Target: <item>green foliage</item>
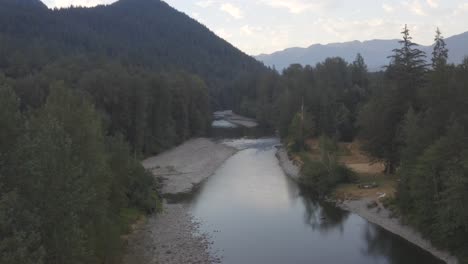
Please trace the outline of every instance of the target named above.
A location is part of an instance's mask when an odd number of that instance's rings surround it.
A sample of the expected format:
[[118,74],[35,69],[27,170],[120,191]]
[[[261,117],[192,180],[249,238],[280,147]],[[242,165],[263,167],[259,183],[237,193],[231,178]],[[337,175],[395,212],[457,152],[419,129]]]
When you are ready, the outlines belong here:
[[117,213],[123,208],[136,208],[144,212],[149,213],[153,212],[157,209],[158,199],[157,195],[154,195],[155,191],[155,184],[153,176],[141,166],[140,162],[132,157],[129,146],[120,135],[112,138],[107,139],[108,162],[113,179],[111,183],[111,189],[110,196],[111,204],[115,213]]
[[421,107],[419,98],[417,98],[418,90],[425,84],[426,68],[424,52],[416,48],[417,45],[411,41],[408,28],[405,26],[402,32],[403,38],[400,42],[401,48],[393,50],[394,55],[390,56],[392,60],[390,64],[387,68],[385,81],[381,88],[362,109],[359,117],[360,137],[363,142],[363,150],[372,156],[375,160],[385,162],[385,172],[393,174],[400,162],[400,154],[403,144],[402,140],[401,129],[406,114],[411,107],[418,109]]
[[325,136],[320,137],[320,160],[312,160],[307,154],[301,155],[304,164],[302,169],[300,183],[315,191],[319,196],[324,196],[336,186],[341,183],[351,182],[355,177],[355,173],[350,169],[344,165],[339,163],[337,156],[338,148],[336,142]]
[[142,212],[135,208],[122,208],[120,211],[120,229],[122,233],[127,233],[131,231],[130,226],[134,223],[139,220],[139,218],[143,216]]
[[315,135],[315,120],[312,115],[308,112],[301,112],[296,113],[289,127],[287,140],[288,150],[292,152],[299,152],[305,150],[307,146],[306,147],[305,141],[307,138]]
[[228,100],[214,107],[219,108],[232,102],[226,92],[228,84],[237,77],[248,72],[262,72],[266,70],[261,64],[233,47],[193,20],[171,8],[162,1],[133,1],[123,0],[105,7],[48,10],[40,1],[8,1],[0,1],[0,122],[0,263],[117,263],[121,248],[120,234],[133,218],[122,212],[126,210],[150,213],[159,209],[160,203],[152,175],[142,167],[138,159],[143,155],[157,154],[192,137],[205,135],[211,121],[211,104]]
[[26,119],[21,117],[18,101],[11,89],[3,87],[0,90],[3,111],[0,120],[0,124],[8,124],[8,130],[2,130],[2,146],[1,151],[2,161],[16,161],[4,163],[0,170],[0,233],[2,237],[0,244],[1,260],[6,263],[114,263],[118,260],[121,249],[120,235],[122,230],[120,212],[122,208],[132,208],[145,212],[152,212],[158,207],[158,198],[155,194],[153,178],[130,153],[130,148],[119,135],[106,141],[100,116],[88,99],[67,88],[63,82],[56,82],[50,88],[50,93],[44,105],[38,109],[30,112]]
[[0,241],[0,263],[23,264],[39,264],[44,263],[45,250],[41,244],[40,222],[37,215],[28,210],[23,199],[21,199],[15,191],[9,192],[5,192],[0,187],[0,235],[2,239]]
[[[455,124],[448,128],[447,135],[428,145],[417,159],[409,160],[402,169],[401,176],[401,182],[398,192],[398,201],[401,208],[408,220],[417,226],[437,243],[450,248],[461,248],[467,245],[465,239],[467,232],[468,215],[464,213],[463,205],[468,201],[468,188],[466,161],[463,155],[468,149],[468,143],[464,128]],[[413,145],[409,142],[409,146]]]
[[428,81],[420,91],[417,98],[418,108],[409,110],[403,122],[400,136],[402,140],[401,151],[401,166],[399,170],[400,181],[396,201],[405,219],[417,227],[437,245],[450,249],[459,255],[462,262],[466,259],[468,216],[463,206],[467,203],[468,194],[466,156],[468,149],[468,140],[466,130],[468,126],[467,105],[459,103],[459,98],[467,98],[467,69],[463,65],[455,66],[446,64],[447,51],[439,30],[435,37],[436,43],[433,55],[433,70],[429,72]]
[[19,102],[13,90],[6,86],[0,75],[0,186],[0,263],[24,264],[35,263],[44,263],[45,252],[41,244],[40,220],[35,213],[37,209],[26,206],[28,197],[24,197],[18,194],[17,173],[18,170],[17,149],[19,138],[23,132],[23,118],[19,110]]
[[432,55],[432,65],[433,69],[437,70],[441,70],[439,69],[447,65],[448,55],[448,49],[446,48],[446,44],[442,35],[439,29],[440,28],[437,28],[436,33],[436,35],[434,39],[434,46]]
[[46,251],[46,263],[61,263],[65,262],[74,263],[86,262],[91,263],[97,261],[103,252],[106,241],[118,241],[118,234],[112,230],[111,219],[108,212],[108,195],[111,178],[106,162],[106,156],[103,139],[103,131],[98,117],[91,104],[75,96],[60,83],[51,88],[51,93],[45,105],[31,118],[28,130],[21,144],[21,158],[25,163],[22,169],[23,180],[22,194],[28,196],[33,208],[37,208],[40,215],[41,223],[42,242]]

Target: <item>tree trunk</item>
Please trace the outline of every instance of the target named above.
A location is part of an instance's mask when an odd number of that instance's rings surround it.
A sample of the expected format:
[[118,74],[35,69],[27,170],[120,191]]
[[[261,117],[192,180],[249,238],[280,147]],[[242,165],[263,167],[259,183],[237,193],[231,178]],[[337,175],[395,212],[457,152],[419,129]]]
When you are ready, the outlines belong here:
[[394,163],[390,161],[386,161],[385,163],[384,174],[390,174],[390,175],[395,173],[395,167],[396,167]]

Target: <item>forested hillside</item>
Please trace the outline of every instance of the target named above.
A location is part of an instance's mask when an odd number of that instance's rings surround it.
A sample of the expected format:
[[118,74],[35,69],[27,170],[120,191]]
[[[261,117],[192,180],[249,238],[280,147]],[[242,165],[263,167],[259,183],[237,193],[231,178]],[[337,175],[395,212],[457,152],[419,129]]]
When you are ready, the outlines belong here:
[[420,230],[437,245],[451,250],[460,256],[462,263],[468,262],[468,215],[464,207],[468,202],[468,132],[468,78],[468,57],[459,65],[449,64],[447,60],[449,51],[441,34],[437,30],[433,51],[429,55],[420,50],[413,41],[406,26],[402,32],[403,38],[399,43],[400,47],[392,51],[391,62],[383,73],[369,73],[362,57],[358,54],[354,62],[348,63],[340,58],[329,58],[314,66],[291,65],[280,74],[273,72],[245,79],[246,84],[243,98],[239,99],[239,111],[254,115],[265,123],[277,128],[290,151],[299,153],[306,148],[305,139],[321,137],[320,147],[327,152],[318,162],[305,162],[303,169],[307,184],[323,195],[342,180],[349,180],[349,171],[336,163],[336,142],[358,140],[362,143],[362,149],[373,161],[384,163],[386,174],[397,174],[400,179],[395,200],[395,210],[402,215],[404,220]]
[[152,71],[166,71],[183,70],[200,76],[206,83],[216,107],[224,106],[221,93],[230,81],[244,72],[250,72],[264,69],[263,65],[232,46],[196,21],[172,8],[161,0],[122,0],[108,6],[100,6],[93,8],[77,8],[49,10],[38,0],[2,0],[0,11],[0,38],[2,42],[0,53],[0,68],[7,76],[16,78],[40,71],[46,65],[60,58],[85,54],[94,61],[110,58],[127,67],[139,67]]
[[158,0],[123,0],[108,6],[51,10],[37,0],[0,0],[0,263],[117,263],[122,252],[120,236],[127,232],[129,223],[143,213],[151,213],[157,209],[158,197],[153,177],[142,168],[139,158],[159,153],[192,137],[206,134],[211,118],[211,110],[231,103],[227,101],[231,81],[246,72],[264,71],[264,66],[238,50],[195,21]]

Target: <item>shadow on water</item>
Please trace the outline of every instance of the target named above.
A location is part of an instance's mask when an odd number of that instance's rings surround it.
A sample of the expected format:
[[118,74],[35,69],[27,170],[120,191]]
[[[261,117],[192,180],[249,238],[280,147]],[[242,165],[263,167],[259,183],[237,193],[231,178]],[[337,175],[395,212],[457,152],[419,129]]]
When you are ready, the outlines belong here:
[[[388,263],[396,264],[403,263],[437,263],[441,264],[446,263],[437,259],[428,252],[424,251],[418,247],[404,240],[398,236],[389,232],[378,226],[369,224],[365,226],[362,236],[366,242],[366,247],[362,247],[362,253],[374,259],[379,259],[382,254],[389,257]],[[415,252],[419,252],[416,256]]]
[[300,197],[298,197],[302,200],[305,210],[304,219],[305,223],[309,225],[313,230],[317,230],[320,232],[325,233],[331,230],[340,230],[342,233],[344,229],[344,223],[350,214],[350,213],[341,209],[337,207],[332,203],[317,199],[317,196],[305,188],[299,186],[297,187],[300,191]]

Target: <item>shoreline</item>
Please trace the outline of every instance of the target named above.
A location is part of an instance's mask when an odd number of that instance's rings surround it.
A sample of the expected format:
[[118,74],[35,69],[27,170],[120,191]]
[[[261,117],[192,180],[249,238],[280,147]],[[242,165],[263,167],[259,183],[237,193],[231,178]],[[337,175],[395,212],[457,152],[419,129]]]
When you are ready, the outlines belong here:
[[364,198],[356,200],[346,200],[342,202],[335,201],[336,206],[344,210],[357,214],[368,221],[381,227],[392,233],[397,235],[411,243],[430,253],[435,257],[449,264],[459,264],[458,259],[446,251],[435,248],[429,240],[424,238],[419,232],[412,227],[401,223],[400,218],[391,218],[391,213],[388,209],[379,206],[375,208],[369,209],[366,205],[376,200],[369,198]]
[[286,149],[282,146],[277,148],[277,151],[275,155],[278,161],[280,166],[285,174],[296,182],[299,181],[300,175],[300,168],[296,165],[295,165],[293,161],[290,160]]
[[128,237],[125,254],[122,260],[124,264],[136,264],[159,263],[171,264],[190,263],[210,264],[221,262],[221,258],[210,254],[208,250],[211,244],[210,237],[206,234],[195,235],[198,229],[199,225],[190,214],[187,207],[183,204],[171,204],[163,203],[164,208],[162,212],[150,216],[147,221],[132,232]]
[[193,187],[198,185],[215,172],[217,168],[223,164],[222,163],[238,151],[236,149],[213,141],[207,138],[196,138],[187,141],[180,145],[155,156],[145,159],[142,163],[145,169],[149,170],[153,173],[154,177],[161,179],[163,183],[160,194],[178,195],[192,192]]
[[[221,262],[221,258],[210,254],[208,249],[212,243],[208,235],[199,233],[199,225],[190,213],[187,205],[180,203],[169,203],[163,198],[163,212],[148,216],[148,220],[128,235],[126,250],[122,263],[129,264],[164,263],[169,264],[192,263],[209,264]],[[163,184],[160,194],[164,196],[188,195],[208,178],[229,158],[237,152],[237,150],[206,138],[195,138],[156,156],[148,158],[142,162],[143,166],[152,172],[155,177],[161,179]]]
[[[390,217],[391,214],[389,210],[381,207],[370,209],[367,206],[368,203],[375,200],[370,198],[362,198],[357,200],[345,200],[341,202],[330,200],[338,207],[342,209],[356,214],[370,222],[379,226],[394,234],[398,235],[404,239],[428,252],[437,258],[449,264],[459,264],[458,259],[448,252],[435,248],[430,241],[422,237],[422,235],[413,228],[409,226],[402,224],[399,219]],[[276,156],[279,164],[287,176],[297,182],[300,176],[300,168],[290,160],[284,147],[282,147],[277,150]]]

